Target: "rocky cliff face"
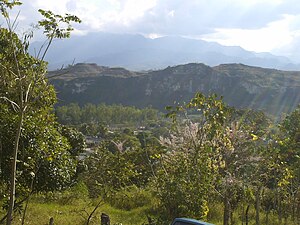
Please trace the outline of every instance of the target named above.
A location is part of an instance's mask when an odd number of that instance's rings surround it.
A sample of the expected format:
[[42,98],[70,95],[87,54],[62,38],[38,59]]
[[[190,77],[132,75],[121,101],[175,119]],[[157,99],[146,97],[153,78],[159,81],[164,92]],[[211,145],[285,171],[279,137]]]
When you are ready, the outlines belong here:
[[[202,92],[206,94],[213,93],[224,96],[224,100],[230,105],[245,109],[245,107],[262,110],[277,116],[283,112],[288,112],[294,109],[300,102],[300,72],[288,72],[270,69],[266,69],[238,64],[230,64],[211,67],[201,64],[192,63],[173,67],[169,67],[163,70],[143,72],[134,72],[121,68],[117,68],[101,67],[94,64],[78,64],[69,68],[59,71],[51,72],[48,76],[56,76],[50,80],[54,85],[57,91],[60,105],[72,102],[77,102],[82,105],[88,103],[98,104],[99,103],[133,105],[139,107],[145,107],[151,105],[156,108],[162,109],[167,105],[171,105],[175,102],[182,102],[187,101],[198,91]],[[62,76],[57,76],[60,72]]]

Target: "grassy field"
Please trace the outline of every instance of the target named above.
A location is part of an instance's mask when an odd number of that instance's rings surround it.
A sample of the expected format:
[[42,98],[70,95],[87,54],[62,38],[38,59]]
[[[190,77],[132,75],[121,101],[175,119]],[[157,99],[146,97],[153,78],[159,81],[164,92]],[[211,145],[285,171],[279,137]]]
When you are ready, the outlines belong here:
[[[93,211],[99,200],[84,199],[73,199],[70,201],[60,200],[45,201],[39,196],[34,196],[29,203],[24,224],[33,225],[48,225],[51,217],[54,217],[54,225],[86,225],[90,213]],[[110,216],[111,225],[144,225],[148,224],[147,216],[151,206],[140,207],[129,210],[121,210],[113,207],[106,203],[102,203],[92,216],[89,224],[93,225],[100,224],[100,216],[102,212]],[[222,225],[222,218],[223,206],[221,205],[211,205],[207,221],[216,225]],[[271,213],[268,220],[268,225],[291,224],[296,224],[289,220],[280,222],[277,216]],[[241,218],[242,212],[236,210],[233,216],[235,225],[246,224],[241,222]],[[255,209],[251,208],[249,212],[249,225],[255,225]],[[16,225],[21,225],[22,218],[22,214],[16,214],[13,224]],[[265,214],[261,214],[261,224],[267,224],[266,218]],[[0,211],[0,218],[4,217],[4,211]]]
[[[50,217],[54,217],[54,224],[63,225],[81,225],[86,224],[87,219],[89,215],[93,210],[96,204],[91,202],[77,201],[71,204],[67,204],[63,205],[58,203],[40,203],[34,200],[28,205],[26,216],[25,224],[36,225],[44,225],[49,224]],[[102,204],[95,212],[90,220],[90,224],[100,224],[100,218],[101,212],[110,215],[111,224],[127,224],[140,225],[146,223],[147,221],[146,213],[147,209],[146,207],[142,207],[134,209],[129,211],[119,210],[112,207],[107,204]],[[19,213],[16,217],[13,224],[21,224],[22,217]],[[3,213],[2,211],[1,218],[2,218]]]

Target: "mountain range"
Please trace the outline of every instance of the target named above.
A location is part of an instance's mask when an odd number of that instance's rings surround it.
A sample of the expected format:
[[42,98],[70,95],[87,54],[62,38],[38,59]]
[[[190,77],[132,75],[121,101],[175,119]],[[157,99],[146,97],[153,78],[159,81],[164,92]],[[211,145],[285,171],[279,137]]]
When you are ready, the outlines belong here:
[[215,93],[224,97],[224,101],[230,105],[239,108],[249,108],[257,110],[262,110],[271,115],[278,117],[283,113],[288,113],[295,109],[300,102],[300,72],[271,69],[249,66],[242,64],[222,64],[217,66],[211,67],[201,63],[192,63],[168,67],[161,70],[138,72],[131,71],[120,67],[115,67],[99,66],[93,63],[79,63],[61,70],[49,72],[48,76],[50,81],[56,89],[59,101],[58,105],[64,105],[73,102],[83,105],[87,103],[99,104],[100,103],[129,105],[139,107],[151,106],[155,108],[163,110],[165,106],[174,104],[174,102],[186,102],[193,97],[195,93],[199,91],[205,94]]
[[[74,36],[69,39],[54,41],[48,52],[46,59],[49,63],[49,69],[52,70],[75,63],[83,63],[87,62],[112,67],[124,67],[131,70],[140,70],[159,69],[180,64],[192,63],[203,63],[210,66],[215,66],[220,64],[239,63],[255,66],[288,70],[296,70],[300,69],[300,65],[295,64],[286,57],[276,56],[269,53],[257,53],[245,50],[237,46],[224,46],[214,42],[210,42],[202,40],[198,40],[175,36],[169,36],[152,39],[140,35],[126,34],[99,33],[92,33],[82,36]],[[42,44],[41,42],[36,42],[31,45],[31,50],[32,54],[37,51]]]

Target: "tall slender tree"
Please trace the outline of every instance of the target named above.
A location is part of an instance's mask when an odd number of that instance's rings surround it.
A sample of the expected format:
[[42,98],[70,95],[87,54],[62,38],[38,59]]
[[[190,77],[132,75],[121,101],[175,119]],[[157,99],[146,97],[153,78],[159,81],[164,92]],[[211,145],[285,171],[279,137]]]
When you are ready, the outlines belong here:
[[47,70],[47,65],[44,61],[45,56],[54,38],[65,38],[69,37],[72,30],[71,21],[80,22],[79,18],[75,16],[67,14],[65,16],[57,15],[50,11],[38,10],[44,16],[43,20],[39,21],[39,26],[42,27],[47,38],[44,44],[38,53],[37,57],[33,57],[28,53],[29,43],[32,34],[28,34],[21,40],[15,32],[17,22],[17,18],[12,21],[9,12],[13,7],[23,4],[18,0],[0,0],[0,8],[1,14],[7,24],[7,28],[0,28],[0,39],[1,43],[0,60],[0,70],[2,87],[0,96],[2,103],[8,105],[7,109],[13,113],[17,122],[15,129],[11,166],[9,204],[7,218],[7,225],[11,225],[13,211],[15,202],[16,182],[16,176],[18,156],[20,145],[20,138],[24,129],[24,121],[27,115],[31,114],[35,115],[40,113],[45,107],[53,105],[55,98],[55,93],[52,87],[48,83],[45,75]]

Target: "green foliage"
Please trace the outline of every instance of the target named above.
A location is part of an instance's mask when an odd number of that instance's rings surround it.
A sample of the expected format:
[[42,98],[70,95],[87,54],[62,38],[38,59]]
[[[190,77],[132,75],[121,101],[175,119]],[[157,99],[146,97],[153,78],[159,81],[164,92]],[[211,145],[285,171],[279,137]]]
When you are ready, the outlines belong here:
[[55,203],[63,205],[70,205],[75,204],[82,201],[88,201],[88,197],[89,195],[87,186],[82,182],[79,182],[63,191],[58,191],[42,192],[35,196],[35,200],[40,203],[46,203],[51,204]]
[[70,154],[74,157],[78,157],[84,150],[84,149],[86,146],[85,142],[85,138],[83,134],[74,128],[69,127],[65,126],[61,126],[60,128],[60,132],[68,141],[71,147],[70,151],[69,149]]
[[[58,95],[61,100],[60,105],[76,102],[83,106],[89,102],[95,104],[105,103],[108,104],[119,104],[130,105],[138,107],[146,107],[150,105],[157,109],[162,110],[168,105],[174,102],[188,102],[193,96],[195,91],[201,90],[204,94],[216,93],[223,96],[225,101],[230,105],[241,109],[250,108],[253,110],[261,110],[268,114],[273,116],[274,121],[278,120],[283,113],[289,113],[293,111],[299,103],[300,92],[298,88],[300,84],[299,73],[253,67],[240,64],[232,64],[222,65],[215,67],[209,67],[202,64],[193,63],[184,65],[180,65],[161,70],[138,73],[131,72],[124,69],[103,67],[86,63],[80,63],[62,71],[56,71],[50,72],[51,76],[57,76],[63,71],[64,75],[51,80],[58,91]],[[84,92],[79,91],[84,87],[88,87]],[[81,87],[75,86],[82,83]],[[123,76],[124,71],[127,75]],[[280,90],[286,90],[281,93]]]
[[[45,19],[39,21],[39,26],[40,26],[44,28],[44,34],[45,34],[47,38],[51,39],[52,38],[60,38],[58,39],[65,38],[69,38],[71,33],[74,29],[71,25],[70,22],[74,22],[81,23],[81,21],[78,17],[73,15],[67,14],[64,16],[56,14],[48,10],[48,11],[40,9],[38,10],[40,13]],[[66,26],[64,27],[60,27],[61,24]]]
[[[43,113],[32,115],[28,113],[23,122],[23,130],[20,141],[21,145],[19,156],[19,160],[17,164],[18,173],[17,179],[20,185],[23,185],[29,188],[31,184],[33,178],[34,180],[33,190],[49,190],[60,189],[62,188],[71,182],[76,170],[76,159],[72,157],[69,151],[71,151],[70,146],[66,138],[62,137],[61,133],[57,130],[57,125],[54,121],[52,116],[47,114],[47,112],[43,112]],[[11,150],[13,146],[13,138],[16,121],[16,117],[0,114],[1,126],[0,124],[2,149],[0,169],[1,168],[0,176],[2,180],[8,182],[11,167],[9,162],[11,155]]]
[[[25,110],[31,106],[34,113],[34,109],[38,111],[41,107],[46,108],[52,106],[56,100],[55,93],[53,86],[48,84],[44,75],[46,72],[46,63],[31,56],[27,53],[25,47],[15,34],[4,28],[0,28],[0,40],[1,44],[0,51],[0,70],[1,74],[0,81],[2,85],[0,91],[2,102],[10,103],[12,108],[11,110],[13,114],[21,110],[21,105]],[[12,49],[10,41],[12,40],[16,49]],[[23,93],[25,99],[21,99],[20,93]]]
[[146,156],[144,151],[140,149],[136,149],[126,150],[123,152],[118,150],[113,152],[109,150],[104,146],[100,146],[96,152],[86,159],[85,163],[88,167],[88,170],[83,179],[84,179],[88,186],[90,191],[91,196],[105,195],[109,195],[127,186],[134,185],[141,187],[147,183],[151,172],[151,168],[146,164]]
[[115,193],[107,198],[108,203],[114,207],[115,208],[125,210],[131,210],[140,207],[149,206],[151,205],[153,200],[153,196],[151,192],[148,190],[143,189],[136,187],[138,186],[132,185],[134,186],[128,186]]
[[[215,178],[216,166],[220,149],[229,144],[223,133],[223,125],[225,122],[226,108],[225,104],[214,95],[206,97],[198,92],[193,99],[186,105],[177,107],[168,114],[176,123],[177,112],[183,112],[187,120],[182,126],[177,126],[170,138],[161,139],[161,143],[166,149],[165,154],[161,155],[161,167],[158,173],[156,184],[157,188],[157,194],[165,211],[165,215],[169,220],[175,217],[185,216],[197,218],[206,218],[208,211],[208,193],[212,189]],[[188,111],[195,111],[199,113],[199,117],[197,119],[198,123],[192,123],[188,118]]]
[[[170,107],[169,116],[174,119],[173,129],[166,129],[166,120],[158,123],[151,122],[151,127],[136,134],[131,128],[126,128],[121,131],[108,134],[105,126],[99,123],[99,132],[102,128],[102,140],[95,152],[85,158],[86,171],[75,178],[82,181],[70,189],[59,192],[48,192],[45,196],[43,201],[49,203],[54,202],[64,205],[80,204],[90,201],[87,196],[95,198],[99,197],[114,207],[119,214],[124,210],[130,212],[143,208],[149,224],[167,224],[175,217],[191,217],[213,221],[217,224],[221,224],[220,220],[224,220],[226,224],[235,223],[245,223],[248,217],[248,224],[253,224],[256,216],[263,224],[280,224],[280,218],[297,221],[299,184],[299,170],[297,128],[299,114],[297,110],[283,120],[279,129],[274,129],[267,118],[263,113],[246,110],[237,110],[226,106],[221,99],[214,95],[206,96],[199,93],[187,104],[174,108]],[[53,129],[63,135],[61,143],[69,144],[65,150],[65,154],[77,156],[84,146],[82,135],[72,128],[59,126],[53,123]],[[24,135],[32,136],[29,131],[40,133],[40,129],[48,122],[53,120],[52,116],[45,117],[43,113],[40,118],[33,119],[32,124],[24,118]],[[45,140],[49,137],[49,142],[56,142],[51,129],[47,127],[50,133],[45,132],[44,136],[36,135],[37,144],[32,147],[38,149],[41,144],[38,140]],[[35,166],[35,160],[26,162],[29,166],[25,166],[20,158],[23,174],[28,174],[27,186],[30,180],[31,165]],[[3,121],[8,120],[13,121],[6,106],[1,113]],[[95,133],[98,125],[88,127],[85,123],[82,127]],[[51,183],[60,184],[60,180],[69,178],[56,175],[57,180]],[[156,129],[164,127],[164,131],[156,134]],[[8,123],[0,129],[5,130],[10,127]],[[26,146],[26,140],[22,135],[22,143]],[[43,152],[51,152],[45,145]],[[164,137],[157,138],[157,134],[164,134]],[[27,192],[19,187],[19,193]],[[56,148],[52,143],[49,148]],[[60,168],[54,162],[55,168]],[[84,210],[89,208],[81,206]],[[37,172],[35,180],[39,176]],[[61,170],[62,176],[65,171]]]
[[[26,223],[29,224],[37,224],[49,224],[49,218],[53,216],[55,224],[64,224],[85,225],[88,215],[94,208],[97,203],[90,199],[82,200],[83,201],[75,200],[69,201],[69,204],[62,204],[63,200],[58,197],[51,201],[44,202],[40,196],[33,196],[33,197],[28,206],[28,211],[26,219]],[[148,209],[147,207],[140,207],[129,211],[125,210],[121,210],[113,207],[106,203],[107,204],[102,204],[93,216],[90,222],[91,225],[100,225],[100,220],[99,215],[103,212],[109,215],[111,220],[111,224],[138,225],[145,224],[147,220],[146,215],[145,215]],[[16,217],[16,221],[19,221],[21,215],[17,214]],[[0,214],[1,216],[1,209]]]
[[7,9],[11,9],[16,6],[18,6],[22,4],[19,0],[10,0],[12,1],[6,0],[1,0],[0,3],[0,8],[2,16],[7,19],[9,18],[9,14],[7,10]]
[[[17,126],[21,103],[26,113],[23,120],[23,125],[20,143],[20,148],[18,170],[20,171],[18,180],[29,188],[32,179],[34,178],[36,182],[35,189],[46,187],[51,189],[55,187],[62,187],[62,183],[70,182],[70,178],[74,172],[72,161],[67,159],[69,146],[66,141],[56,129],[56,125],[50,111],[56,101],[55,92],[52,86],[48,84],[44,74],[46,70],[46,64],[42,61],[36,59],[25,52],[24,46],[15,34],[6,29],[2,28],[0,30],[2,44],[0,50],[1,65],[0,69],[2,74],[0,78],[2,85],[0,91],[1,98],[6,101],[1,101],[0,119],[1,123],[0,127],[2,148],[1,161],[1,168],[0,177],[8,182],[11,167],[9,161],[12,156],[12,149],[14,145],[15,130]],[[16,55],[11,51],[8,39],[13,38],[16,45]],[[26,102],[20,102],[18,94],[20,90],[26,91]],[[60,184],[53,184],[53,176],[60,174],[61,178]],[[21,79],[14,79],[17,73],[24,75]],[[49,174],[49,171],[55,170],[59,171],[46,176],[43,173]],[[15,56],[18,64],[15,63]],[[61,176],[64,170],[65,175]]]
[[[5,209],[8,188],[14,186],[9,179],[12,157],[16,164],[17,209],[22,209],[22,200],[34,192],[43,192],[42,201],[59,203],[60,207],[84,202],[92,203],[87,197],[99,197],[119,209],[133,211],[145,207],[150,215],[156,217],[160,224],[167,223],[176,217],[210,218],[217,214],[216,210],[209,211],[210,204],[224,210],[224,224],[234,223],[238,220],[244,223],[247,216],[256,216],[258,225],[260,212],[277,214],[279,223],[283,219],[296,221],[299,216],[300,166],[299,160],[300,112],[299,107],[282,122],[279,130],[274,129],[274,133],[269,132],[270,123],[263,113],[230,108],[219,98],[215,95],[206,96],[198,92],[188,104],[168,108],[169,112],[167,116],[174,120],[173,129],[166,129],[163,123],[157,123],[159,116],[157,111],[151,108],[141,109],[116,105],[109,106],[88,104],[83,107],[73,104],[56,108],[56,114],[59,120],[66,125],[77,125],[84,134],[102,137],[101,145],[85,159],[86,171],[82,174],[78,174],[78,157],[85,149],[84,136],[74,128],[58,125],[52,113],[53,105],[56,101],[55,92],[45,76],[47,64],[42,60],[53,38],[64,38],[69,36],[72,29],[70,22],[81,22],[77,17],[68,14],[61,16],[48,11],[40,10],[45,19],[39,22],[47,36],[46,48],[40,60],[28,54],[28,41],[19,39],[12,29],[0,28],[0,156],[0,200]],[[148,124],[149,130],[136,133],[127,127],[120,133],[108,134],[108,124],[144,125]],[[2,16],[9,22],[8,9],[21,3],[18,1],[1,0],[0,4]],[[81,213],[89,206],[80,207]],[[250,214],[245,211],[251,207]],[[143,223],[146,219],[137,219]],[[112,209],[120,213],[124,211]],[[123,222],[117,218],[115,222]]]
[[[53,12],[40,10],[46,19],[40,22],[40,26],[44,26],[46,35],[48,39],[48,44],[41,58],[39,58],[42,48],[36,58],[28,54],[29,40],[33,34],[26,34],[23,40],[19,39],[18,35],[14,32],[17,21],[11,22],[9,12],[13,7],[22,4],[18,1],[0,0],[1,13],[6,22],[7,29],[0,27],[0,80],[1,84],[0,95],[0,119],[1,123],[0,132],[1,153],[2,155],[0,165],[0,179],[8,184],[10,190],[9,203],[7,218],[7,225],[11,224],[15,203],[16,194],[23,197],[34,191],[62,189],[66,183],[70,183],[75,172],[75,168],[76,159],[72,158],[69,152],[69,145],[67,141],[58,131],[53,117],[51,111],[56,99],[56,95],[52,85],[49,85],[45,76],[47,69],[47,64],[43,60],[53,38],[63,38],[69,36],[71,29],[70,22],[81,22],[77,17],[69,15],[65,17],[54,15]],[[59,27],[60,23],[65,23],[69,25],[66,29]]]
[[290,141],[297,145],[294,147],[300,147],[300,108],[300,104],[295,110],[295,111],[285,118],[281,125],[281,129],[284,133],[285,131],[286,136],[289,140]]
[[[138,138],[142,148],[147,148],[147,147],[151,148],[155,148],[155,146],[159,146],[160,145],[159,140],[158,138],[161,137],[166,136],[165,134],[165,130],[161,131],[161,130],[154,129],[151,131],[143,131],[138,133],[136,137]],[[157,136],[159,137],[156,137]]]
[[117,105],[110,105],[110,106],[103,104],[97,105],[88,104],[83,107],[79,107],[78,104],[72,103],[65,106],[57,107],[55,112],[58,118],[58,121],[63,124],[70,125],[87,124],[91,126],[94,124],[106,124],[110,125],[123,124],[131,125],[130,124],[138,125],[141,124],[145,124],[150,121],[157,121],[159,117],[158,111],[152,108],[136,109],[138,108],[133,107]]

